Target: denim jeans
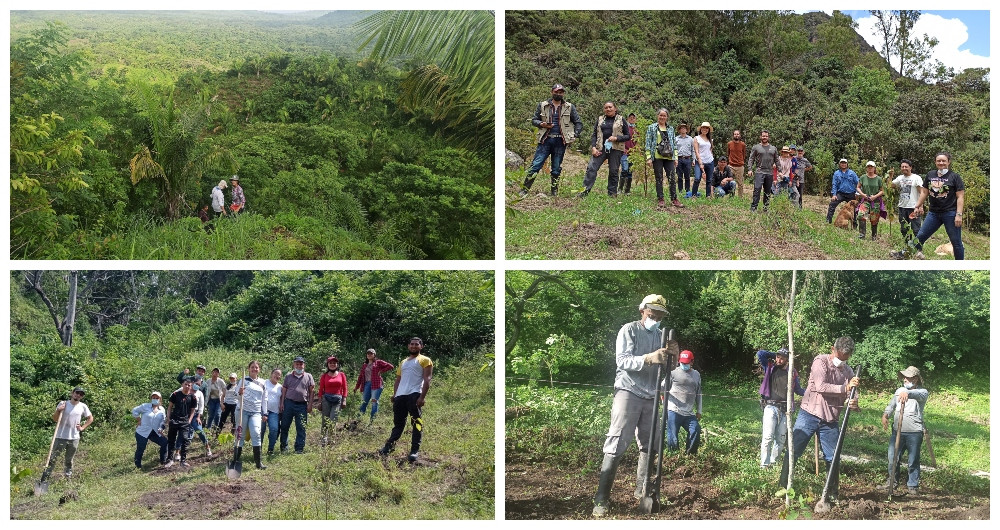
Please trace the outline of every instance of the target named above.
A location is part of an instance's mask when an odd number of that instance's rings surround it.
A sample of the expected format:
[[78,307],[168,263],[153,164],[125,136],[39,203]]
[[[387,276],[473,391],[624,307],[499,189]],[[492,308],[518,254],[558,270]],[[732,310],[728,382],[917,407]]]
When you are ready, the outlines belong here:
[[208,399],[208,418],[206,422],[205,428],[211,430],[212,428],[220,425],[221,412],[222,408],[221,399]]
[[763,416],[762,439],[760,449],[760,460],[761,466],[770,466],[777,462],[781,454],[785,444],[787,431],[787,424],[784,407],[779,407],[775,405],[768,405],[764,407]]
[[194,434],[198,434],[200,440],[207,446],[208,444],[208,440],[201,425],[200,421],[200,417],[196,414],[192,419],[190,426],[187,432],[187,438],[190,442],[193,438]]
[[671,200],[677,200],[676,188],[677,186],[676,178],[674,174],[674,168],[675,162],[672,160],[660,159],[652,158],[652,165],[654,172],[656,183],[657,200],[664,200],[663,179],[664,173],[669,183],[669,191]]
[[249,432],[252,447],[257,447],[261,446],[261,431],[262,417],[259,410],[241,410],[242,420],[242,424],[244,431],[237,442],[237,447],[243,447],[247,432]]
[[675,451],[679,449],[678,438],[679,431],[682,427],[687,433],[686,452],[695,455],[700,444],[700,426],[696,415],[685,415],[672,411],[668,411],[667,426],[667,445],[670,450]]
[[955,224],[956,211],[952,210],[953,211],[939,212],[928,211],[917,235],[918,242],[917,249],[922,250],[922,244],[943,225],[954,250],[954,256],[956,260],[964,260],[964,247],[961,237],[961,227],[956,227]]
[[148,438],[135,433],[136,443],[137,445],[134,457],[134,463],[137,468],[141,469],[142,457],[147,446],[147,443],[151,441],[159,446],[159,464],[165,464],[168,460],[168,446],[167,439],[159,434],[155,430],[150,432]]
[[267,421],[262,423],[261,428],[262,429],[261,438],[263,438],[265,431],[268,436],[268,452],[273,451],[274,447],[279,435],[281,415],[276,411],[269,410]]
[[379,408],[379,400],[383,390],[383,388],[373,390],[371,389],[372,383],[367,381],[364,386],[363,395],[363,401],[359,410],[363,415],[370,400],[372,406],[370,414],[371,419],[373,420]]
[[[907,478],[907,487],[912,488],[917,488],[919,484],[920,466],[920,451],[922,439],[922,432],[902,432],[900,435],[900,465],[902,462],[902,454],[906,453],[908,456],[907,467],[908,471]],[[889,473],[893,473],[892,464],[894,458],[895,442],[895,431],[894,429],[889,440],[888,453],[888,465]],[[901,476],[900,471],[900,467],[898,464],[895,471],[897,484]]]
[[283,409],[280,431],[280,444],[281,450],[286,450],[288,446],[288,436],[291,425],[294,419],[296,430],[296,435],[294,443],[294,450],[299,451],[304,450],[306,437],[305,426],[305,417],[307,409],[306,403],[299,403],[285,398]]
[[607,191],[611,195],[617,195],[617,185],[620,167],[621,159],[624,153],[615,149],[608,151],[603,151],[597,156],[592,156],[590,161],[587,166],[584,181],[584,187],[587,191],[591,190],[596,181],[598,171],[606,160],[608,161],[609,171]]
[[714,172],[714,161],[701,164],[704,166],[704,174],[702,171],[701,166],[695,165],[694,168],[694,183],[691,190],[693,195],[698,194],[699,184],[704,175],[705,182],[706,198],[711,192],[713,187],[712,183]]
[[532,164],[527,173],[528,178],[532,176],[540,171],[546,159],[551,155],[551,176],[558,177],[561,172],[561,165],[564,155],[566,147],[561,136],[559,137],[548,137],[541,143],[537,147]]
[[797,460],[805,450],[811,437],[816,433],[826,462],[831,462],[836,448],[837,439],[839,435],[839,426],[836,420],[829,422],[823,422],[819,417],[800,409],[793,428],[793,460]]
[[678,187],[678,191],[686,191],[690,190],[690,177],[692,166],[692,158],[688,157],[686,158],[678,157],[677,164]]

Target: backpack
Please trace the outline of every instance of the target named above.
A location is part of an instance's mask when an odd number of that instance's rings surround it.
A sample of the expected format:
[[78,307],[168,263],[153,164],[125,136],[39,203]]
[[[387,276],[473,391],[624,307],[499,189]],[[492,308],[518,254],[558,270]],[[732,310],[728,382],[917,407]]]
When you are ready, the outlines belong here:
[[668,131],[660,131],[657,127],[657,131],[660,136],[660,141],[656,145],[656,153],[664,157],[673,159],[673,147],[670,145]]

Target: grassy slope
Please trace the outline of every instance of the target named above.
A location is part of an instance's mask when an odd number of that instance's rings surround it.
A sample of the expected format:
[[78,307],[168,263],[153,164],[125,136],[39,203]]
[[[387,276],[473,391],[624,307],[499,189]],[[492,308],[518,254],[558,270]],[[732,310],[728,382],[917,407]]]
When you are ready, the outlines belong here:
[[[654,181],[650,175],[648,197],[642,195],[641,169],[636,175],[631,196],[612,199],[606,195],[606,178],[599,177],[590,196],[579,200],[575,195],[582,187],[582,176],[564,173],[561,190],[555,199],[537,194],[548,189],[548,178],[540,175],[528,197],[516,202],[516,187],[507,187],[506,252],[508,259],[675,259],[682,250],[692,259],[888,259],[888,251],[903,246],[896,220],[880,222],[879,241],[859,241],[856,231],[833,228],[825,222],[827,199],[807,195],[804,210],[794,209],[784,197],[773,202],[769,213],[750,214],[748,197],[708,201],[704,199],[681,199],[687,208],[656,209]],[[989,237],[965,230],[963,236],[967,259],[989,260]],[[942,228],[925,245],[927,259],[953,259],[949,256],[936,256],[933,251],[938,245],[949,242]],[[519,183],[523,178],[523,172],[509,172],[508,180]]]
[[[391,429],[392,415],[388,387],[375,425],[353,432],[337,429],[332,447],[324,451],[319,446],[320,417],[314,414],[309,421],[306,455],[278,455],[266,460],[267,471],[255,470],[249,448],[244,452],[242,478],[228,483],[223,472],[232,448],[225,448],[221,455],[206,463],[201,441],[193,441],[190,471],[158,468],[153,445],[146,449],[143,472],[136,471],[131,461],[135,441],[131,431],[118,432],[100,443],[84,440],[75,461],[77,475],[70,484],[60,478],[52,481],[49,495],[33,498],[31,483],[37,475],[11,486],[11,519],[73,519],[81,517],[107,519],[191,518],[254,519],[490,519],[494,518],[494,378],[492,371],[481,372],[471,362],[445,369],[435,380],[424,411],[425,435],[418,465],[406,464],[405,454],[409,446],[409,427],[389,460],[371,456],[383,444]],[[354,415],[360,400],[352,393],[340,424]],[[45,455],[38,456],[39,462],[15,463],[36,468]]]

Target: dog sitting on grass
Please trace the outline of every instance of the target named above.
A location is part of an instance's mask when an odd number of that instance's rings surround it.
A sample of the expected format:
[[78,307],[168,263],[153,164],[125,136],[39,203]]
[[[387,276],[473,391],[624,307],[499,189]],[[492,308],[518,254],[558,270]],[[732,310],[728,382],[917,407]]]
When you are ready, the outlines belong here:
[[857,208],[858,202],[857,200],[851,200],[841,205],[833,223],[835,227],[846,229],[853,229],[857,228],[855,216],[855,212]]

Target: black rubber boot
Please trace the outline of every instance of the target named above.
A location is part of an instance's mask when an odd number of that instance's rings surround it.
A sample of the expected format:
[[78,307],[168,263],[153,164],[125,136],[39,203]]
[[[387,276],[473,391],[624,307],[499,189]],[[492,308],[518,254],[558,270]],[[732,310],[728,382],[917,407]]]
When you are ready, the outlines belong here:
[[260,470],[266,469],[266,466],[262,465],[261,460],[261,446],[253,446],[253,455],[255,464],[257,469],[262,469]]
[[559,184],[560,176],[551,176],[551,196],[553,197],[557,196]]
[[534,175],[530,175],[525,178],[523,185],[522,183],[521,194],[522,196],[527,195],[531,188],[535,180]]
[[637,499],[641,499],[644,495],[648,478],[648,474],[649,452],[640,452],[637,466],[636,477],[636,488],[633,496]]
[[596,517],[601,517],[605,515],[610,503],[610,492],[612,488],[615,476],[620,459],[612,455],[605,454],[601,468],[598,489],[594,501],[595,506],[593,510],[592,515]]

